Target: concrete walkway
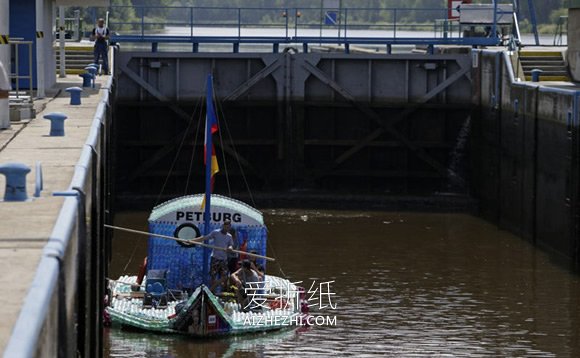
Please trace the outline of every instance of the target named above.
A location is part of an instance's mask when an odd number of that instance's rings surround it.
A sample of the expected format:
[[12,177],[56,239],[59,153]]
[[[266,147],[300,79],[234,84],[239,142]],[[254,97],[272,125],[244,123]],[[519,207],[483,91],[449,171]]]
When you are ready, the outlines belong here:
[[[5,177],[0,174],[0,285],[3,293],[0,298],[0,353],[5,350],[26,295],[29,290],[44,248],[52,231],[64,200],[62,197],[53,197],[51,193],[68,189],[76,165],[89,132],[99,102],[104,92],[109,90],[103,87],[109,76],[98,77],[96,89],[84,89],[81,106],[70,106],[68,93],[63,91],[68,87],[82,85],[82,79],[75,75],[64,78],[58,78],[56,87],[47,92],[47,98],[35,101],[36,118],[28,122],[14,123],[11,129],[0,131],[0,164],[11,162],[20,162],[29,166],[32,170],[27,177],[27,192],[31,200],[24,202],[3,202],[5,183]],[[67,115],[64,137],[49,137],[50,122],[42,117],[51,112],[61,112]],[[35,186],[35,162],[41,162],[44,180],[44,190],[39,198],[33,198]]]

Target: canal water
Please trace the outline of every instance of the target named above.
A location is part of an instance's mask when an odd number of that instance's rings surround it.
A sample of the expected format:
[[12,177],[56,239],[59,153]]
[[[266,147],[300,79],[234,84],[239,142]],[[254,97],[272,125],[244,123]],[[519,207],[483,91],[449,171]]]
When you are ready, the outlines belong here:
[[[580,283],[577,275],[567,271],[564,264],[520,239],[474,217],[460,214],[432,214],[297,210],[265,210],[265,219],[269,227],[268,255],[275,256],[279,264],[271,264],[266,268],[269,274],[284,274],[293,281],[299,281],[313,292],[311,314],[322,317],[337,317],[319,325],[276,333],[197,341],[173,336],[124,331],[112,327],[105,331],[106,357],[204,357],[337,356],[524,356],[529,357],[580,356]],[[110,276],[135,273],[146,252],[146,239],[129,234],[117,234],[114,240],[115,253]],[[147,213],[129,213],[117,215],[116,224],[146,230]]]

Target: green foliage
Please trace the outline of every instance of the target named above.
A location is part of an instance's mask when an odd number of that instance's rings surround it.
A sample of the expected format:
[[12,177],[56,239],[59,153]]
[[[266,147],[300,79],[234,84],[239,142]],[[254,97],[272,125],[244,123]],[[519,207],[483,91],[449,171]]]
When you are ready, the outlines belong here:
[[567,16],[568,14],[568,9],[566,8],[558,8],[560,9],[556,9],[551,12],[549,18],[549,23],[552,24],[558,24],[559,21],[561,16]]
[[[111,23],[116,23],[114,31],[124,31],[136,29],[138,28],[140,20],[136,15],[135,8],[131,6],[132,4],[131,0],[112,0],[112,5],[125,6],[128,7],[118,7],[113,13],[109,21]],[[123,23],[122,25],[119,23]]]
[[[348,24],[369,26],[381,24],[386,25],[395,22],[399,24],[431,24],[437,19],[444,19],[447,15],[447,0],[273,0],[111,0],[111,6],[135,6],[131,8],[113,8],[111,22],[116,25],[113,31],[124,31],[140,29],[142,15],[147,25],[146,31],[155,28],[160,28],[165,24],[188,25],[192,16],[196,24],[204,25],[237,24],[239,16],[244,25],[285,25],[286,18],[282,16],[285,8],[289,9],[288,21],[292,24],[294,20],[294,9],[298,9],[302,15],[298,20],[300,24],[319,24],[324,11],[320,10],[323,4],[340,3],[343,9],[348,9]],[[533,1],[537,16],[539,27],[546,31],[556,25],[560,16],[568,14],[563,0]],[[92,28],[96,18],[105,16],[106,8],[88,8],[81,12],[86,27]],[[531,30],[528,1],[520,0],[521,7],[520,20],[520,29],[524,32]],[[492,3],[492,0],[474,0],[473,3]],[[71,17],[75,8],[69,7],[66,16]],[[192,11],[190,7],[207,7]],[[508,0],[501,0],[500,3],[512,3]],[[238,12],[238,7],[243,9]]]

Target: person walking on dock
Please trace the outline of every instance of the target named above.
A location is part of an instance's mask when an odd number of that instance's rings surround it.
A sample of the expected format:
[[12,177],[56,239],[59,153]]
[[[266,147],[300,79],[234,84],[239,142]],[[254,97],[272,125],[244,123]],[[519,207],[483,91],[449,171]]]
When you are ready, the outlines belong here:
[[94,63],[98,65],[99,63],[99,58],[101,57],[103,62],[102,69],[103,73],[109,74],[108,57],[108,49],[109,29],[105,26],[103,18],[99,18],[97,22],[97,26],[92,30],[91,39],[93,41],[95,41],[94,50]]

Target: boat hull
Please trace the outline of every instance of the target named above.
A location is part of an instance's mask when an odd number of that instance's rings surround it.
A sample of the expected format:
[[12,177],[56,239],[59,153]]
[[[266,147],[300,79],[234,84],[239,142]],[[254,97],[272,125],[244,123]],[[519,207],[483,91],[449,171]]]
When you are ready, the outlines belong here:
[[120,278],[114,285],[111,292],[113,297],[111,304],[106,310],[113,324],[130,327],[149,332],[184,335],[197,338],[219,337],[252,333],[291,329],[301,325],[305,316],[299,312],[299,305],[295,304],[280,308],[270,308],[267,301],[256,310],[249,312],[243,312],[238,305],[230,301],[226,301],[215,295],[204,285],[198,286],[191,296],[185,299],[169,299],[166,306],[148,307],[144,299],[144,287],[135,284],[136,276]]

